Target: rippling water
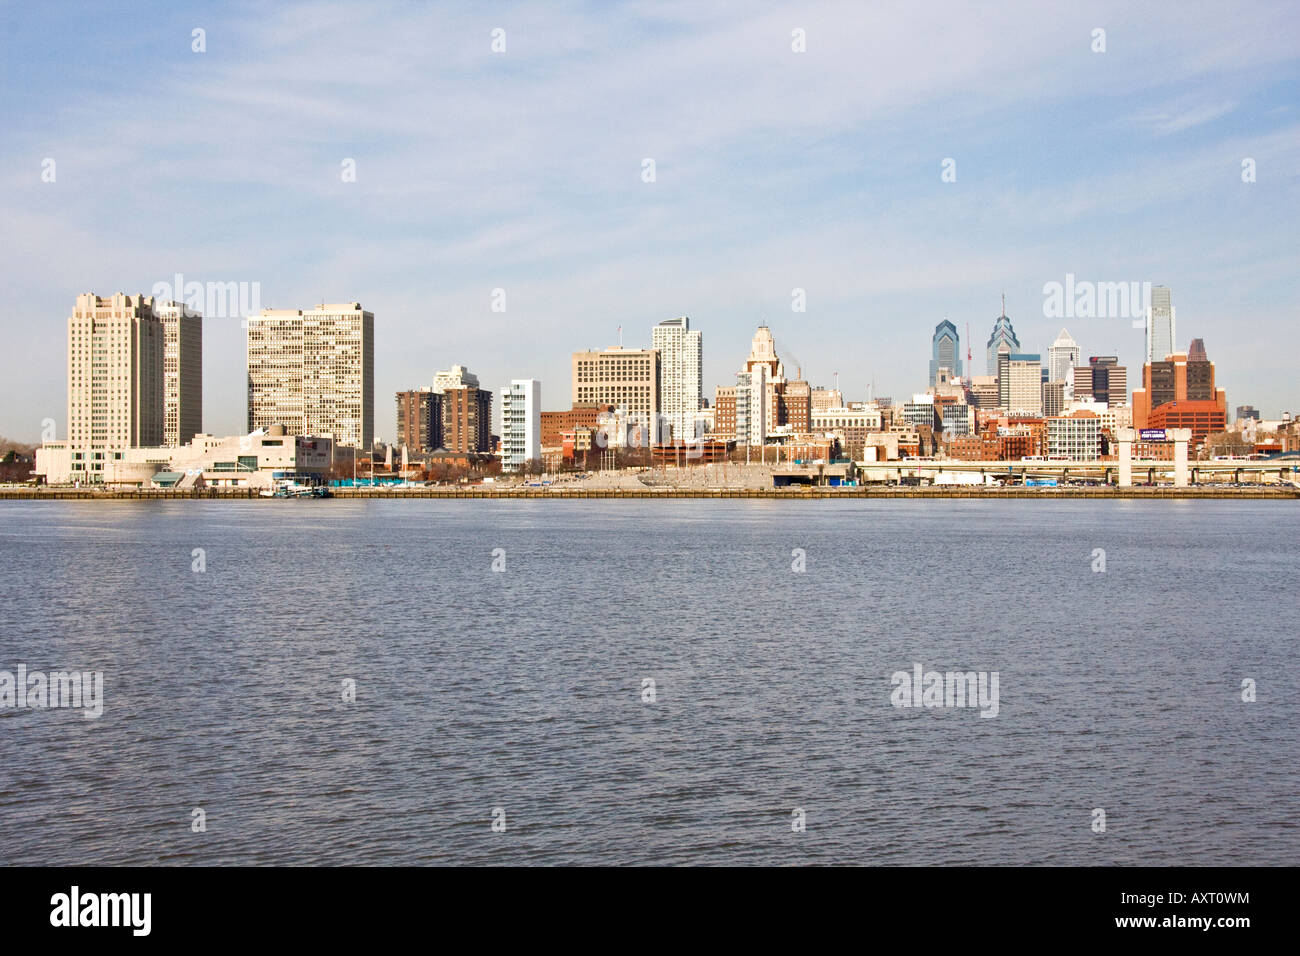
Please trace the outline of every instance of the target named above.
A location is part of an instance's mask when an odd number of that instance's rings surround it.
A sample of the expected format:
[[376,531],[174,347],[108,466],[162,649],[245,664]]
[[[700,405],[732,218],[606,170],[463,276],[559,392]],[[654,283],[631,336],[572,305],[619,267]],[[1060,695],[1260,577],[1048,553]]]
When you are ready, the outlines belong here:
[[[0,502],[0,668],[103,670],[106,706],[98,721],[67,710],[0,710],[0,864],[738,863],[969,864],[1294,864],[1300,856],[1300,791],[1295,505],[1285,502],[645,501],[333,501]],[[895,709],[889,675],[917,662],[929,669],[999,671],[1000,714],[987,720],[971,709]],[[1240,701],[1245,677],[1257,681],[1258,701]],[[207,832],[191,833],[191,811],[206,811]],[[1092,832],[1092,808],[1106,810],[1106,833]],[[807,831],[792,832],[793,809],[806,811]],[[792,572],[793,549],[806,552],[806,573]],[[356,702],[342,700],[343,680],[356,680]],[[492,831],[494,808],[505,810],[505,833]],[[1106,572],[1093,572],[1095,548],[1105,549]],[[504,549],[505,572],[493,572],[494,549]],[[191,570],[199,547],[207,570]]]

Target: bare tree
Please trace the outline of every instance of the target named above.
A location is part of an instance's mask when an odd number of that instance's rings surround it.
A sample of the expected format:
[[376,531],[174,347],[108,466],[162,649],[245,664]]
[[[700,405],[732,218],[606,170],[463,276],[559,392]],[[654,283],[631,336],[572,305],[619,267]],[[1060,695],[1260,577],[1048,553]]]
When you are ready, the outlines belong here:
[[1231,455],[1238,456],[1250,454],[1255,446],[1245,440],[1241,433],[1234,431],[1222,431],[1208,435],[1202,446],[1201,457],[1206,459],[1222,455]]

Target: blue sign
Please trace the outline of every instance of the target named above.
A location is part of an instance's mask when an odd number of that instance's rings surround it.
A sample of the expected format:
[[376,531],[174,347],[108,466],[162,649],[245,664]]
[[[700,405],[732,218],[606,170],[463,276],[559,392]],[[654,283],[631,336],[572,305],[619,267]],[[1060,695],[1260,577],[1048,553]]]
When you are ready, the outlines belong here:
[[1140,440],[1145,441],[1166,441],[1166,429],[1140,429],[1139,434]]

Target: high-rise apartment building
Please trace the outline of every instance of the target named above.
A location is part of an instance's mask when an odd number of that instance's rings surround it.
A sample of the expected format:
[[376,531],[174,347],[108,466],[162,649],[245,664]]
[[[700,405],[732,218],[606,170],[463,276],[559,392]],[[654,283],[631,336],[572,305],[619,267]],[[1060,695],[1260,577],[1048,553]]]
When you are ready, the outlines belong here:
[[164,338],[163,375],[163,445],[175,447],[189,444],[195,435],[202,432],[202,316],[179,302],[155,302],[154,312],[162,323]]
[[660,386],[661,379],[660,354],[656,349],[626,349],[617,347],[601,350],[591,350],[572,353],[572,403],[610,405],[625,412],[635,422],[653,424],[661,411]]
[[283,423],[288,434],[332,438],[336,444],[369,450],[374,441],[374,315],[352,302],[340,304],[324,304],[309,310],[266,310],[247,318],[248,392],[248,431]]
[[932,338],[932,355],[929,366],[929,375],[928,384],[934,384],[938,369],[944,367],[950,369],[953,376],[961,377],[963,373],[959,336],[956,326],[946,318],[936,326]]
[[1155,286],[1151,292],[1152,300],[1147,309],[1146,324],[1146,362],[1159,362],[1175,351],[1176,327],[1176,313],[1171,301],[1170,288],[1163,286]]
[[735,437],[740,444],[755,446],[764,445],[770,430],[770,421],[773,416],[771,405],[773,394],[769,366],[763,362],[752,363],[748,370],[737,373],[735,389]]
[[1064,383],[1071,381],[1071,370],[1080,364],[1080,348],[1066,329],[1062,328],[1060,333],[1048,350],[1047,381]]
[[691,440],[697,436],[697,417],[703,403],[702,368],[702,336],[700,330],[690,330],[689,317],[683,316],[661,322],[652,329],[652,347],[659,352],[660,372],[660,397],[661,413],[672,428],[672,437],[677,440]]
[[461,387],[450,387],[442,390],[442,431],[443,447],[448,451],[463,454],[487,454],[492,452],[491,423],[492,392],[468,384]]
[[449,389],[470,386],[478,388],[480,384],[478,377],[462,365],[453,365],[449,370],[436,372],[434,378],[433,391],[440,394]]
[[397,416],[397,443],[413,451],[430,452],[442,447],[442,405],[443,395],[428,385],[415,389],[396,392]]
[[501,389],[502,407],[502,469],[509,471],[519,471],[529,462],[541,459],[540,382],[534,379],[515,380]]
[[79,295],[68,323],[68,439],[72,477],[74,481],[99,482],[103,478],[104,463],[128,448],[161,446],[164,439],[164,367],[165,333],[151,297],[118,293],[105,299],[93,294]]
[[1008,317],[1005,312],[1005,296],[1003,302],[1002,314],[995,320],[995,324],[986,346],[986,353],[987,371],[989,375],[996,375],[998,370],[998,353],[1000,348],[1008,352],[1020,353],[1020,342]]

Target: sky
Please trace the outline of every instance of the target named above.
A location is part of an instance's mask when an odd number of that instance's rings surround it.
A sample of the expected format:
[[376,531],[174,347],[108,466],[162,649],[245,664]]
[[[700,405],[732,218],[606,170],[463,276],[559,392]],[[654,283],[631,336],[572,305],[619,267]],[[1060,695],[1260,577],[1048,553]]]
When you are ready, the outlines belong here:
[[[1044,352],[1064,325],[1087,355],[1116,353],[1138,381],[1145,339],[1129,317],[1049,317],[1048,282],[1147,282],[1171,287],[1180,349],[1202,337],[1231,407],[1253,403],[1269,418],[1300,407],[1294,328],[1300,316],[1300,7],[1293,3],[764,3],[760,2],[404,3],[10,3],[0,7],[0,224],[4,235],[0,436],[36,442],[47,418],[65,438],[67,318],[79,293],[146,293],[162,282],[241,283],[270,309],[356,301],[375,314],[376,435],[395,436],[394,391],[430,384],[435,371],[462,363],[494,390],[515,378],[539,378],[546,410],[569,407],[571,352],[618,344],[649,348],[653,324],[683,314],[703,333],[705,395],[735,379],[757,325],[770,325],[786,369],[856,400],[924,391],[934,325],[951,319],[984,375],[984,348],[1003,296],[1024,350]],[[224,436],[245,427],[245,334],[238,313],[204,320],[204,430]]]

